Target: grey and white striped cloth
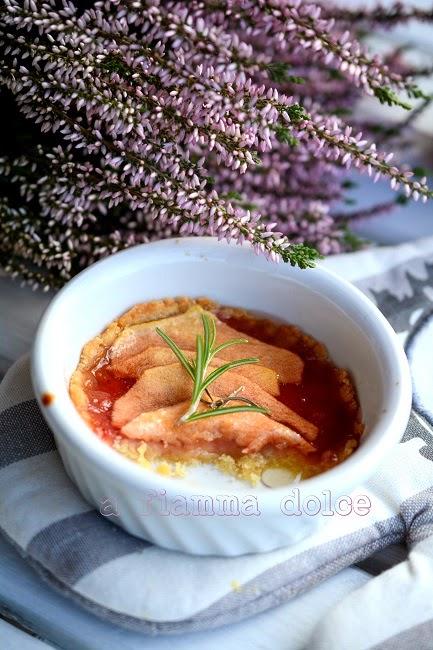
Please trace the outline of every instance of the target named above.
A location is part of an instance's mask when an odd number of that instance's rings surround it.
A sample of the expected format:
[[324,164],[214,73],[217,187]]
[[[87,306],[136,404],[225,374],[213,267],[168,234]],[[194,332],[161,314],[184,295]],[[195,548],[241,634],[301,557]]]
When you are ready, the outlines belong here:
[[346,597],[317,628],[311,647],[328,648],[406,647],[411,642],[422,648],[423,639],[430,643],[433,626],[433,454],[431,377],[433,369],[433,239],[420,246],[405,245],[388,257],[370,251],[343,257],[339,270],[356,281],[378,304],[405,341],[414,374],[414,410],[404,438],[370,482],[356,492],[369,497],[372,507],[367,515],[334,516],[332,522],[313,537],[287,549],[236,558],[196,557],[164,550],[129,535],[113,524],[113,517],[101,515],[85,502],[65,474],[51,435],[32,394],[28,358],[21,359],[9,371],[0,386],[0,530],[48,583],[96,614],[125,627],[151,633],[174,633],[213,628],[251,616],[297,595],[344,568],[395,542],[407,542],[410,552],[407,561],[368,582],[364,587]]

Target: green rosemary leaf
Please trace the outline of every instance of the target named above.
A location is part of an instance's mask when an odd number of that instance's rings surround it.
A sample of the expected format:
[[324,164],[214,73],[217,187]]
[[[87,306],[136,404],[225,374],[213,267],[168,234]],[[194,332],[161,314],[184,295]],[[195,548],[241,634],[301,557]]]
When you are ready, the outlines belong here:
[[189,416],[185,420],[185,422],[190,422],[210,417],[235,413],[244,412],[253,412],[265,414],[269,413],[268,409],[258,406],[234,406],[230,407],[223,407],[211,410],[197,412]]
[[211,358],[215,357],[216,356],[223,350],[236,344],[244,344],[248,343],[248,339],[243,338],[239,338],[237,339],[233,339],[226,342],[216,347],[212,352]]
[[210,335],[209,322],[205,315],[202,315],[203,331],[204,331],[203,342],[203,352],[204,358],[207,358],[210,348]]
[[206,361],[204,351],[204,343],[202,335],[197,335],[196,342],[196,349],[195,372],[194,384],[192,396],[191,400],[194,405],[200,398],[203,391],[201,388],[203,381],[204,375],[206,368]]
[[216,328],[214,319],[210,317],[203,313],[202,318],[204,333],[204,358],[206,359],[210,358],[213,347],[215,343],[216,333]]
[[206,388],[223,374],[227,371],[243,365],[258,363],[260,359],[256,358],[246,358],[229,362],[217,368],[208,375],[203,384],[205,388]]
[[179,361],[187,371],[191,378],[194,380],[195,376],[195,366],[188,360],[186,356],[183,352],[177,345],[164,331],[157,327],[156,326],[156,331],[160,337],[164,340],[171,349],[178,359]]

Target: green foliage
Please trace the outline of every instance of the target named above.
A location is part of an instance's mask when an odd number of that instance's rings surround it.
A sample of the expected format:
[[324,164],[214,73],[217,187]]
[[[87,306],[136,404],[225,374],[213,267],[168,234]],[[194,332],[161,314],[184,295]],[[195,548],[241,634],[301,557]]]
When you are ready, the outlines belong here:
[[268,71],[269,77],[271,80],[277,83],[288,83],[301,84],[305,83],[305,79],[303,77],[291,75],[289,73],[290,67],[287,63],[283,62],[279,62],[275,61],[267,64],[265,69]]
[[356,182],[350,179],[345,179],[342,183],[342,187],[345,189],[352,189],[357,187],[358,185]]
[[432,172],[433,171],[427,169],[427,168],[420,166],[413,166],[412,171],[416,177],[421,178],[422,178],[431,174]]
[[291,132],[287,127],[280,125],[276,125],[274,128],[275,135],[280,142],[287,144],[292,147],[298,146],[299,141]]
[[355,233],[346,225],[345,225],[343,229],[344,231],[343,240],[346,245],[350,250],[355,251],[359,250],[365,247],[366,241],[360,237]]
[[399,106],[407,110],[411,110],[412,105],[400,99],[396,93],[389,87],[384,86],[382,87],[374,87],[374,94],[382,104],[386,104],[390,106]]
[[318,260],[323,259],[323,257],[317,250],[306,244],[293,244],[288,248],[281,252],[281,254],[283,261],[291,264],[291,266],[298,266],[302,269],[313,268],[316,266]]
[[284,108],[285,111],[288,115],[292,123],[298,123],[308,119],[308,115],[303,107],[299,104],[293,104]]

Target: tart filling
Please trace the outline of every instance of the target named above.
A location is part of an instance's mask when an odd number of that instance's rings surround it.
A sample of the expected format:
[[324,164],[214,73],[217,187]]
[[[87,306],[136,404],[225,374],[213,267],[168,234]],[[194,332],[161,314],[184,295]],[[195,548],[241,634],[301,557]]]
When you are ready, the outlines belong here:
[[[236,308],[222,307],[207,299],[176,298],[156,301],[134,306],[84,347],[78,366],[70,381],[70,394],[78,410],[97,435],[121,453],[147,467],[153,467],[165,474],[183,475],[187,464],[201,462],[216,464],[221,469],[253,483],[259,481],[262,470],[272,467],[284,467],[305,478],[319,473],[340,462],[357,448],[363,429],[356,392],[348,372],[333,365],[324,346],[295,326],[276,323]],[[161,329],[197,371],[195,355],[197,336],[202,335],[204,318],[213,322],[218,349],[206,369],[207,375],[227,364],[236,364],[242,356],[251,360],[218,375],[203,394],[191,421],[184,419],[194,394],[194,379],[173,351],[161,337]],[[211,410],[222,403],[228,408]]]

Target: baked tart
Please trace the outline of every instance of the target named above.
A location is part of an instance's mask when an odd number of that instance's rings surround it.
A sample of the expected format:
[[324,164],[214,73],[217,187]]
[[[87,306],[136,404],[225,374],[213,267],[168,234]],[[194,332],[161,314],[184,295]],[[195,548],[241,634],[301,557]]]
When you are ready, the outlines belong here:
[[258,482],[264,470],[277,467],[289,470],[295,479],[313,476],[341,462],[357,448],[363,429],[357,394],[349,372],[333,365],[324,346],[296,326],[275,322],[238,308],[224,307],[207,298],[194,299],[181,297],[158,300],[136,305],[112,323],[99,335],[86,344],[70,383],[70,395],[79,412],[96,434],[122,454],[148,468],[153,468],[165,474],[183,476],[191,463],[212,463],[223,471],[254,484]]

